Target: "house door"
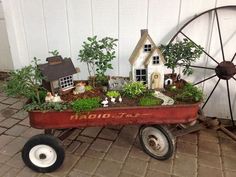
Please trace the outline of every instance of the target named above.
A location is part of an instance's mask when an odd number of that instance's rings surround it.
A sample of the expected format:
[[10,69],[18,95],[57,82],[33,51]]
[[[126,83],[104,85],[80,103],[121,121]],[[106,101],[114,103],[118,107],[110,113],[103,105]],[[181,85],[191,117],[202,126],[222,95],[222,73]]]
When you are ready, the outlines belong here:
[[147,82],[147,74],[146,69],[136,69],[135,73],[136,75],[135,74],[136,81],[142,81],[145,85]]

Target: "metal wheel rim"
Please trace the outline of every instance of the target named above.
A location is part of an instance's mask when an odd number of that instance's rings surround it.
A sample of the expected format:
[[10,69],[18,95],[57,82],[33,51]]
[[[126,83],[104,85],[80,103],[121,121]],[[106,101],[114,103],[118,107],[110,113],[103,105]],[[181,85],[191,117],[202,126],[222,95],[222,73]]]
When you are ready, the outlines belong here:
[[29,153],[29,158],[32,163],[37,166],[43,168],[49,167],[53,165],[56,162],[57,158],[57,154],[55,150],[51,147],[47,145],[43,145],[43,144],[41,145],[37,145],[32,148]]
[[168,141],[166,137],[161,131],[156,128],[152,127],[146,127],[142,132],[142,138],[144,145],[149,152],[157,156],[163,156],[167,153],[169,149],[169,145]]
[[[236,58],[236,50],[234,53],[231,57],[226,59],[225,56],[225,47],[223,44],[224,40],[223,42],[224,35],[222,34],[221,27],[222,29],[221,23],[218,12],[222,10],[226,10],[231,9],[236,10],[236,6],[234,5],[230,5],[228,6],[224,6],[211,9],[203,12],[197,15],[184,24],[176,33],[171,39],[169,43],[169,44],[173,42],[177,37],[178,39],[178,35],[182,35],[183,36],[190,41],[191,41],[197,46],[198,44],[193,40],[192,40],[191,36],[186,35],[183,31],[189,24],[200,17],[207,14],[214,12],[216,27],[218,34],[220,46],[220,49],[222,57],[222,61],[218,61],[215,57],[212,57],[210,53],[204,49],[203,48],[203,53],[205,54],[208,59],[214,61],[212,62],[218,65],[214,68],[215,67],[209,67],[190,65],[190,67],[195,68],[209,70],[214,70],[215,72],[214,74],[209,77],[207,77],[204,79],[194,83],[194,85],[198,85],[202,83],[210,80],[214,78],[218,78],[213,88],[209,94],[208,95],[201,108],[202,109],[204,109],[211,97],[214,93],[219,84],[220,80],[222,83],[224,80],[226,87],[227,97],[229,114],[232,122],[233,127],[236,127],[235,122],[234,124],[233,108],[232,108],[234,104],[233,103],[231,97],[230,88],[229,90],[230,85],[229,81],[230,79],[234,81],[236,81],[235,66],[236,66],[233,62]],[[225,72],[226,68],[227,69],[226,65],[232,65],[229,68],[234,70],[234,73],[228,73],[225,75],[220,72]]]

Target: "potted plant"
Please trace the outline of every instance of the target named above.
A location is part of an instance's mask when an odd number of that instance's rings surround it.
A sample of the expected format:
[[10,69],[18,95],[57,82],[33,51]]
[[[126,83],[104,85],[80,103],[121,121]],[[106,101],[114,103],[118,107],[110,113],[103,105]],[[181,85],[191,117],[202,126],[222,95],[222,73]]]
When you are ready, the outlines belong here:
[[[113,69],[111,62],[115,57],[115,51],[116,43],[117,39],[114,39],[110,37],[106,37],[99,40],[98,40],[97,36],[92,36],[94,37],[89,37],[86,39],[88,40],[83,43],[82,48],[79,52],[79,56],[78,60],[87,64],[87,67],[90,78],[95,78],[97,85],[107,86],[108,80],[107,76],[104,74],[106,73],[108,69]],[[95,86],[94,82],[92,86]]]

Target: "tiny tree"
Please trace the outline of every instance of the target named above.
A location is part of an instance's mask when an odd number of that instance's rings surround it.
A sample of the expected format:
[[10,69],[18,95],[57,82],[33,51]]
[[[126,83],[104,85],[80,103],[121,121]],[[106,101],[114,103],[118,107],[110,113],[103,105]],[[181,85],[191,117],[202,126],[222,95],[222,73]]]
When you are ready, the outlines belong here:
[[58,50],[55,50],[47,52],[53,56],[59,56],[60,55]]
[[9,80],[6,85],[5,90],[8,95],[15,96],[23,96],[29,99],[38,104],[41,104],[44,97],[45,90],[44,89],[41,85],[42,80],[42,76],[41,73],[38,68],[38,60],[35,56],[32,62],[33,64],[30,65],[18,70],[11,72],[10,75]]
[[81,62],[85,62],[87,65],[88,72],[90,76],[96,76],[96,80],[101,83],[103,83],[107,79],[105,75],[106,71],[109,69],[113,69],[111,62],[115,57],[115,49],[117,39],[114,39],[110,37],[106,37],[99,40],[98,41],[97,36],[93,36],[95,37],[89,37],[86,39],[88,40],[83,43],[82,48],[79,53],[79,59]]
[[184,67],[182,72],[183,72],[184,75],[190,75],[193,73],[193,69],[190,67],[192,62],[194,62],[198,59],[199,59],[202,53],[203,48],[199,45],[195,45],[192,41],[190,41],[187,39],[183,39],[183,41],[180,41],[173,44],[171,43],[168,45],[161,45],[160,48],[165,58],[167,67],[172,69],[172,74],[176,73],[175,72],[175,68],[178,66],[182,66]]

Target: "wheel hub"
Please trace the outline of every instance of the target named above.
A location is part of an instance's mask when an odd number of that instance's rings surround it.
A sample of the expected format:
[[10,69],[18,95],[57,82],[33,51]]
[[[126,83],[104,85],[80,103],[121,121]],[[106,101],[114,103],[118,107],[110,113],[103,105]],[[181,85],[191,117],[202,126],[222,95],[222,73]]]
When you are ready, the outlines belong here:
[[224,61],[220,63],[215,69],[216,74],[219,78],[224,80],[228,80],[233,77],[236,73],[236,69],[234,64],[232,62],[228,61]]
[[158,144],[158,139],[154,138],[155,137],[150,137],[152,138],[149,138],[148,142],[150,147],[155,150],[159,150],[161,147],[159,143]]
[[42,160],[47,158],[45,154],[40,154],[39,156],[39,160],[40,158]]

